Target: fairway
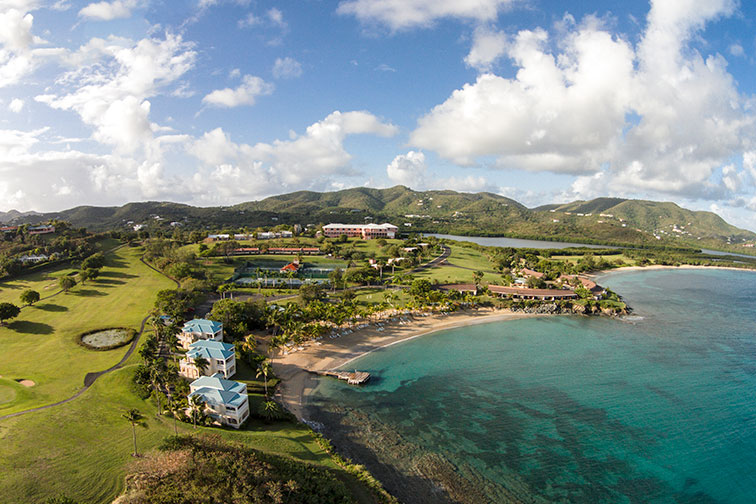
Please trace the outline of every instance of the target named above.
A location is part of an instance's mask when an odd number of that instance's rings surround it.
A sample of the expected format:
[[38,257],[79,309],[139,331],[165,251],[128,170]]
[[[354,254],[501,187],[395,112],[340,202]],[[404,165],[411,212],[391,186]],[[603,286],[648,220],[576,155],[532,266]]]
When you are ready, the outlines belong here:
[[[76,343],[83,332],[106,327],[126,327],[139,330],[140,323],[152,307],[156,291],[175,286],[172,282],[139,261],[142,249],[123,247],[106,254],[106,263],[97,279],[76,286],[67,293],[62,293],[40,301],[33,306],[23,308],[19,316],[0,329],[0,343],[3,347],[0,357],[0,372],[5,380],[29,379],[37,383],[20,394],[17,390],[15,398],[6,402],[0,401],[0,416],[68,398],[82,388],[85,374],[105,370],[118,362],[126,353],[127,347],[106,351],[88,350]],[[39,291],[43,298],[58,291],[58,278],[73,271],[68,267],[48,273],[38,273],[0,284],[0,302],[6,301],[20,305],[19,296],[26,288]]]

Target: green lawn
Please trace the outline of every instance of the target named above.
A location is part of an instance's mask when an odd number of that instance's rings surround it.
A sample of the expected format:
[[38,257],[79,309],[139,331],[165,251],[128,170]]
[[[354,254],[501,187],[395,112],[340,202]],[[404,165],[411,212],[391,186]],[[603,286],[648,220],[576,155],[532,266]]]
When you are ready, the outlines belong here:
[[[61,294],[23,309],[19,316],[0,329],[0,341],[4,347],[0,355],[0,389],[12,387],[17,391],[14,399],[4,402],[0,398],[0,415],[55,402],[72,395],[83,386],[84,376],[89,372],[104,370],[118,362],[126,352],[126,347],[108,351],[87,350],[76,343],[82,332],[105,327],[130,327],[138,330],[141,321],[151,309],[157,291],[174,286],[171,281],[143,265],[139,260],[141,249],[124,247],[106,255],[106,265],[97,279],[74,287],[69,293]],[[0,302],[7,301],[19,304],[18,297],[22,291],[29,288],[38,290],[43,297],[57,292],[57,278],[70,272],[70,267],[45,273],[38,273],[0,284]],[[29,379],[37,383],[33,387],[20,390],[12,385],[20,379]]]
[[451,251],[451,255],[447,260],[447,264],[424,270],[418,273],[412,274],[417,278],[425,278],[431,281],[437,280],[440,283],[473,283],[473,271],[484,271],[483,283],[499,283],[502,276],[493,269],[490,261],[483,253],[473,249],[456,245],[450,245]]
[[[137,440],[140,451],[153,449],[167,436],[173,434],[173,421],[166,417],[156,417],[153,402],[139,400],[130,390],[133,364],[102,377],[82,396],[68,404],[14,418],[0,421],[0,493],[4,502],[42,502],[48,497],[64,494],[82,502],[109,502],[123,490],[124,477],[127,473],[132,447],[131,426],[120,416],[127,408],[138,408],[146,418],[146,428],[137,428]],[[178,423],[179,431],[185,433],[212,432],[269,453],[282,454],[335,469],[336,465],[328,454],[321,449],[305,426],[289,422],[267,425],[252,419],[242,431],[200,427],[195,431],[190,424]],[[138,357],[131,356],[129,363],[138,363]]]

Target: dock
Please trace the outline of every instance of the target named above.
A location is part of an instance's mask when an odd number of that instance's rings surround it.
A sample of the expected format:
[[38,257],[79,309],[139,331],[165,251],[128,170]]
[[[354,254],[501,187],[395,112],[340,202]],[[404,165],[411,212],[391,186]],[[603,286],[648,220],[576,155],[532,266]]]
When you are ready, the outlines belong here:
[[309,372],[323,376],[333,377],[346,382],[351,385],[361,385],[365,383],[369,380],[370,376],[369,372],[363,372],[355,370],[354,372],[344,371],[331,371],[327,370],[323,371],[317,371],[309,370]]

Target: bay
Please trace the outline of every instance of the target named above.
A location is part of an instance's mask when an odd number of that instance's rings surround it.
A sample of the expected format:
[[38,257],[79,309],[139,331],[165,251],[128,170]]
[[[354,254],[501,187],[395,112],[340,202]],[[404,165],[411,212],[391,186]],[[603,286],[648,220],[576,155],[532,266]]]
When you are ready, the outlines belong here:
[[756,300],[756,273],[739,271],[679,269],[610,273],[599,281],[622,294],[636,312],[623,319],[565,316],[528,319],[466,327],[433,334],[380,350],[350,364],[373,375],[369,385],[359,388],[323,378],[309,400],[311,414],[341,451],[365,464],[404,502],[443,502],[450,498],[459,502],[693,502],[752,503],[756,494]]

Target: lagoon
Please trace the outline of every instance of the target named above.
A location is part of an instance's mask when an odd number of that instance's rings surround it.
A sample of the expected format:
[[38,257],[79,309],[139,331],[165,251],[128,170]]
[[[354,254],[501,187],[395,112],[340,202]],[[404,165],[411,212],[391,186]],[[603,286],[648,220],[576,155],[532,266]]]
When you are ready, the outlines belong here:
[[670,269],[607,274],[598,280],[623,295],[636,312],[624,319],[565,316],[528,319],[466,327],[433,334],[377,351],[349,365],[372,374],[372,383],[360,389],[323,378],[309,400],[312,419],[322,423],[324,431],[344,453],[367,465],[401,500],[408,502],[443,502],[450,496],[458,502],[693,502],[751,503],[756,492],[756,311],[756,273],[721,270]]
[[602,245],[595,245],[553,241],[524,239],[501,237],[488,237],[466,236],[439,234],[427,234],[427,236],[432,236],[443,239],[448,239],[458,241],[467,241],[484,246],[511,247],[516,248],[550,249],[579,248],[587,248],[604,249],[619,248],[614,246]]

